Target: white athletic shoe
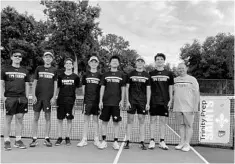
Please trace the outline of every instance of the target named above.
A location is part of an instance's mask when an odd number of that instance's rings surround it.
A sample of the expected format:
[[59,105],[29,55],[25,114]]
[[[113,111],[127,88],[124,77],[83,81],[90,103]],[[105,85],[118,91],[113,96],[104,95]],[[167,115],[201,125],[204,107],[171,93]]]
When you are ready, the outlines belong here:
[[99,140],[100,139],[96,138],[94,140],[94,145],[98,147],[100,144]]
[[113,147],[115,150],[119,150],[120,147],[117,141],[114,141],[113,146]]
[[176,150],[180,150],[184,147],[184,143],[181,143],[176,146],[175,147]]
[[155,147],[155,141],[151,140],[148,147],[150,149],[154,149]]
[[99,149],[103,149],[107,148],[107,142],[106,141],[102,141],[98,146]]
[[82,147],[87,145],[88,144],[87,141],[88,140],[82,139],[82,141],[76,145],[79,147]]
[[189,144],[185,144],[181,150],[185,152],[187,152],[191,149]]
[[164,141],[163,141],[159,143],[159,148],[163,149],[164,150],[168,150],[169,149],[167,145],[166,145]]

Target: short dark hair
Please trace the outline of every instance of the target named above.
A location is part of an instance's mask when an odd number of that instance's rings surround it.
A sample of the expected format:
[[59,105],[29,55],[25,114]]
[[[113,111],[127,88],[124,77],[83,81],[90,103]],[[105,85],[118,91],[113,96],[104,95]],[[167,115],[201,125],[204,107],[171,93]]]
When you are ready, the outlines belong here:
[[166,56],[162,53],[157,53],[154,58],[155,62],[157,57],[161,57],[165,60],[166,60]]
[[66,58],[64,61],[64,65],[67,61],[71,61],[73,65],[74,63],[74,62],[72,58]]
[[91,56],[98,56],[98,52],[93,52],[92,51]]
[[15,53],[21,53],[22,57],[24,55],[24,51],[20,49],[13,49],[11,52],[11,56]]
[[111,56],[111,57],[109,61],[109,64],[113,59],[117,59],[119,62],[120,64],[120,60],[119,56],[115,55]]

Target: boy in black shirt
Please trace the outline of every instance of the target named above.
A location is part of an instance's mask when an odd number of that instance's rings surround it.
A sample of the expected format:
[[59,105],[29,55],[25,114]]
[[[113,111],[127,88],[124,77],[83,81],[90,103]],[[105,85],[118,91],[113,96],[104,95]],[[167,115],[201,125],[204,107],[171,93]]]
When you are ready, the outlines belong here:
[[1,92],[2,100],[4,101],[5,105],[5,109],[4,109],[6,114],[5,118],[4,131],[4,146],[5,150],[11,150],[11,145],[9,135],[10,135],[11,123],[13,117],[15,114],[16,124],[15,131],[16,136],[16,140],[14,146],[23,149],[27,148],[26,147],[22,141],[21,139],[21,135],[23,127],[23,120],[24,114],[28,112],[28,104],[29,78],[28,71],[20,66],[22,59],[23,52],[20,50],[13,50],[13,51],[11,55],[12,65],[8,66],[5,67],[1,72]]
[[79,143],[76,145],[80,147],[88,145],[87,144],[87,140],[88,124],[91,118],[91,115],[93,115],[93,119],[95,126],[94,141],[94,145],[98,146],[99,144],[99,139],[98,134],[99,128],[98,123],[99,107],[99,103],[100,85],[101,75],[97,70],[98,64],[99,66],[99,61],[97,57],[95,56],[91,56],[88,62],[89,66],[90,66],[90,70],[86,72],[82,79],[82,84],[84,99],[84,124],[83,137],[80,143]]
[[56,68],[52,67],[51,64],[54,58],[54,55],[50,52],[49,51],[44,53],[43,58],[44,62],[44,66],[38,66],[35,71],[33,87],[33,91],[32,96],[33,94],[33,98],[34,108],[33,106],[34,112],[34,117],[32,127],[32,143],[30,143],[30,147],[34,147],[38,144],[37,139],[38,121],[40,116],[40,112],[43,108],[45,115],[46,124],[45,122],[45,138],[44,143],[47,147],[51,147],[53,145],[50,141],[49,136],[51,125],[51,104],[54,104],[56,97],[57,81],[57,77]]
[[151,138],[149,146],[149,150],[155,148],[154,135],[155,129],[155,125],[157,120],[157,116],[160,116],[160,140],[159,147],[165,150],[168,150],[168,148],[164,141],[165,135],[165,129],[166,119],[169,115],[169,111],[168,111],[172,102],[172,90],[174,81],[173,77],[173,73],[164,69],[164,63],[166,58],[164,54],[160,53],[159,53],[153,58],[155,59],[156,69],[149,73],[150,75],[151,81],[151,91],[150,112],[150,132]]
[[150,86],[150,78],[148,73],[143,70],[145,62],[143,58],[139,57],[136,60],[136,70],[133,71],[128,74],[126,89],[127,104],[127,108],[129,108],[127,112],[128,113],[127,122],[128,123],[127,128],[127,139],[126,144],[124,147],[125,149],[129,149],[130,133],[131,135],[133,120],[134,122],[134,114],[137,112],[139,120],[140,128],[140,146],[143,150],[147,149],[145,145],[144,146],[145,128],[144,130],[145,115],[148,113],[150,101],[150,93],[151,95]]
[[73,61],[71,58],[67,58],[64,62],[65,72],[58,76],[58,85],[57,92],[58,96],[57,103],[58,107],[57,109],[58,129],[58,138],[55,144],[57,146],[61,145],[62,141],[63,121],[63,119],[67,118],[67,129],[65,141],[67,146],[71,145],[70,138],[71,131],[72,127],[72,119],[74,119],[74,112],[73,108],[76,96],[76,91],[79,87],[79,83],[80,81],[78,76],[74,73],[73,72]]
[[119,122],[122,119],[120,115],[120,108],[122,109],[124,104],[125,86],[124,80],[124,76],[122,72],[118,71],[118,67],[120,62],[120,60],[118,56],[112,56],[110,59],[110,65],[111,69],[110,71],[105,73],[102,77],[101,83],[100,98],[99,107],[102,111],[100,117],[102,121],[102,137],[103,141],[102,142],[99,146],[100,149],[103,149],[107,147],[106,137],[107,131],[107,126],[110,119],[111,115],[113,119],[114,131],[115,135],[114,139],[113,148],[116,150],[120,149],[119,148],[118,140],[119,128]]

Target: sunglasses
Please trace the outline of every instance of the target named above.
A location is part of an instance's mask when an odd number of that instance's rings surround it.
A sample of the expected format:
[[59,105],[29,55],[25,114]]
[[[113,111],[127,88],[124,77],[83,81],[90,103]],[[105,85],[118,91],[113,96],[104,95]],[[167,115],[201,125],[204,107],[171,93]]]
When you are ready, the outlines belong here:
[[14,57],[22,58],[22,56],[20,55],[14,55]]

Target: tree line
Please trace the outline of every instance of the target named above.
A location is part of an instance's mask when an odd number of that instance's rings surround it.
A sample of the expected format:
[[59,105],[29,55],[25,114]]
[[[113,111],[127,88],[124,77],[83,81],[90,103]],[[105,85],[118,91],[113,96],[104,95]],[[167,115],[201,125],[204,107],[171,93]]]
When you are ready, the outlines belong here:
[[[1,62],[2,66],[10,63],[9,56],[12,49],[17,48],[24,50],[24,59],[21,64],[26,67],[32,74],[37,66],[43,64],[42,58],[43,51],[48,50],[52,51],[55,55],[55,60],[53,64],[60,69],[63,68],[63,60],[67,57],[73,58],[76,62],[78,72],[84,72],[87,68],[87,62],[90,56],[95,53],[100,58],[100,68],[102,72],[108,70],[108,59],[113,55],[118,55],[121,59],[120,69],[127,73],[135,67],[135,60],[139,55],[136,50],[130,48],[130,43],[121,36],[113,34],[103,35],[103,31],[99,26],[99,17],[102,9],[98,6],[93,6],[89,5],[88,1],[49,1],[43,0],[39,3],[45,7],[43,12],[47,19],[44,21],[36,21],[35,18],[27,13],[21,14],[14,8],[9,6],[1,10]],[[214,37],[207,37],[205,41],[201,44],[196,40],[191,44],[187,43],[181,48],[179,57],[186,62],[189,67],[189,73],[198,78],[219,78],[234,79],[234,68],[233,64],[234,56],[234,36],[230,34],[219,33]],[[171,70],[177,75],[176,67],[171,68],[168,62],[165,69]],[[146,65],[146,71],[154,70],[154,65]]]

